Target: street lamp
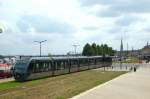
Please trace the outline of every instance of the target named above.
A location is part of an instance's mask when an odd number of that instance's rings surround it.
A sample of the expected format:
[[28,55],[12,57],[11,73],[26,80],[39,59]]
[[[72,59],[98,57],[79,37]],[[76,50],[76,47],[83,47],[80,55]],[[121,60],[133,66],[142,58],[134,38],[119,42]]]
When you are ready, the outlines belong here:
[[48,40],[45,40],[41,41],[33,41],[39,43],[40,45],[40,58],[41,56],[41,44],[47,41]]
[[75,55],[77,54],[76,51],[78,46],[79,46],[81,45],[73,44],[75,45],[71,45],[74,47]]

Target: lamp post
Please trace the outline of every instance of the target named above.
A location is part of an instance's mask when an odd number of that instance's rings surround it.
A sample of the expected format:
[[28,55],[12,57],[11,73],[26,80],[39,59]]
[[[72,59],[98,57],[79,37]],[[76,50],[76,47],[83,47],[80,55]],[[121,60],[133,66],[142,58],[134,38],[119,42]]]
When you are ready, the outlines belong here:
[[81,45],[73,44],[75,45],[71,45],[74,47],[75,55],[77,54],[76,51],[78,46],[79,46]]
[[40,45],[40,58],[41,56],[41,44],[47,41],[48,40],[45,40],[41,41],[33,41],[39,43]]
[[120,50],[120,69],[122,69],[122,65],[123,53],[123,42],[121,37],[121,41]]

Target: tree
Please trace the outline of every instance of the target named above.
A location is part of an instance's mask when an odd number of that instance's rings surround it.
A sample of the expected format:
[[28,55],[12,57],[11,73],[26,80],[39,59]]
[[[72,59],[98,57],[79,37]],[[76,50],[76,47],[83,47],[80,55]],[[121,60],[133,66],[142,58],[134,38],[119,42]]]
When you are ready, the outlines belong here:
[[84,47],[83,49],[83,53],[81,53],[85,56],[91,56],[100,55],[104,56],[107,55],[112,56],[116,53],[115,52],[112,47],[110,47],[106,44],[101,44],[101,46],[96,44],[97,43],[94,43],[91,45],[87,43]]
[[94,52],[93,48],[90,46],[91,45],[87,43],[84,47],[83,50],[82,54],[85,56],[92,56]]
[[100,47],[101,49],[101,55],[105,56],[103,55],[105,55],[104,46],[102,43]]
[[108,55],[108,48],[107,44],[104,44],[103,47],[103,51],[104,55]]
[[97,53],[98,55],[102,55],[102,50],[101,46],[97,45]]
[[114,51],[112,47],[109,47],[109,54],[107,55],[114,56],[115,52],[115,49]]
[[1,27],[0,29],[0,33],[4,32],[3,31]]
[[52,54],[50,53],[48,53],[48,57],[52,57]]
[[97,46],[94,42],[91,47],[92,47],[93,51],[93,54],[94,56],[98,55],[98,51]]

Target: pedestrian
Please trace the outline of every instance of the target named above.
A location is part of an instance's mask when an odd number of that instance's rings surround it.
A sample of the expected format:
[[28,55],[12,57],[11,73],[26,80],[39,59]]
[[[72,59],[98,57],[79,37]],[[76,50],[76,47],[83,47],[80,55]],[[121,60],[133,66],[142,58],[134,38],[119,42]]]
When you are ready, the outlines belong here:
[[130,70],[131,72],[133,69],[133,67],[131,67]]
[[136,67],[134,67],[134,72],[136,72]]

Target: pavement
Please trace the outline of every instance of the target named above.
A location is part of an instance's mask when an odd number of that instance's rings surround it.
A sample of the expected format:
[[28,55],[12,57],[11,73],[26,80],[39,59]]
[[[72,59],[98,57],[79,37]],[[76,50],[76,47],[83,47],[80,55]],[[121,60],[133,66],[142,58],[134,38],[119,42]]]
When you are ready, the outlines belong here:
[[0,83],[9,82],[10,81],[14,81],[14,78],[6,78],[4,79],[0,79]]
[[140,65],[139,69],[135,72],[130,72],[114,79],[96,87],[80,94],[70,99],[150,99],[150,64],[143,64],[145,65]]

